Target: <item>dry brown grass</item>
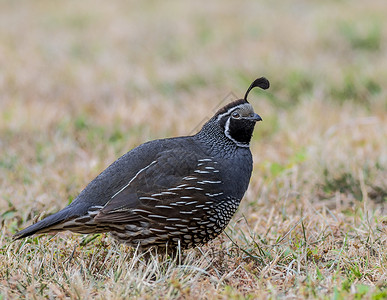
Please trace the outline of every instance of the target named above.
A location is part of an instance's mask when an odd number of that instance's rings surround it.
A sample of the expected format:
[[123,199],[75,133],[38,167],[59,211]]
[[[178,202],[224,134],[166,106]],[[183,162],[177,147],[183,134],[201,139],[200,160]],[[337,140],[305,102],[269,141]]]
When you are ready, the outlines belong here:
[[[1,221],[0,252],[0,298],[88,298],[111,299],[132,297],[143,298],[284,298],[385,299],[387,295],[387,221],[386,212],[387,190],[387,43],[386,3],[382,0],[371,0],[366,5],[361,1],[301,1],[285,3],[281,1],[251,2],[214,1],[205,3],[161,2],[147,1],[137,2],[50,1],[28,2],[1,1],[0,6],[0,202]],[[241,97],[251,80],[264,74],[272,81],[270,92],[252,92],[251,103],[264,120],[257,128],[252,143],[254,170],[250,186],[238,212],[223,235],[208,245],[188,251],[174,258],[152,254],[139,254],[133,249],[117,244],[108,236],[86,237],[64,233],[54,237],[44,236],[11,243],[11,235],[37,217],[52,213],[67,205],[91,179],[118,157],[135,146],[150,139],[189,134],[231,92]]]

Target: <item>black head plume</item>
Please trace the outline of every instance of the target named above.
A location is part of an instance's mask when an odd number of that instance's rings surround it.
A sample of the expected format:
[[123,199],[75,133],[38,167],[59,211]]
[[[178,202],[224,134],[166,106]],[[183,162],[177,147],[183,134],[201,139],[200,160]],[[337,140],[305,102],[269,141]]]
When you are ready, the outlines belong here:
[[269,88],[270,86],[270,84],[268,80],[264,77],[260,77],[253,81],[253,82],[250,86],[246,92],[245,97],[244,95],[244,99],[247,103],[248,102],[247,99],[249,93],[252,89],[256,87],[260,87],[260,88],[265,90]]

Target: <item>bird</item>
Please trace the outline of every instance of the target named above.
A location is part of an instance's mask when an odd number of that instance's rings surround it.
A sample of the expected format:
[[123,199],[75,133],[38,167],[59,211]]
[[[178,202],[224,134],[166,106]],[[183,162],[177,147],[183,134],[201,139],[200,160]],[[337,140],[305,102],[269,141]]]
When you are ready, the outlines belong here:
[[133,247],[149,248],[153,246],[162,248],[179,247],[186,249],[202,245],[215,238],[223,231],[236,211],[248,187],[252,172],[253,164],[250,143],[256,123],[262,120],[247,99],[250,91],[254,88],[269,89],[270,83],[264,76],[253,81],[246,92],[244,98],[230,102],[216,112],[202,127],[200,131],[193,135],[153,140],[140,145],[120,157],[89,183],[67,207],[16,233],[12,239],[17,240],[36,234],[53,233],[69,230],[75,233],[88,234],[109,232],[118,241]]

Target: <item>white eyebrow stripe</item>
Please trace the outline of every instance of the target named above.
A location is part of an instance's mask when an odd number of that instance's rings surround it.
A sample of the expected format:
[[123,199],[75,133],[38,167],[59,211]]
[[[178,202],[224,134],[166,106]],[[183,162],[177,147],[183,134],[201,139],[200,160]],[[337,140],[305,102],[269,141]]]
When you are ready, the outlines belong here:
[[243,103],[243,102],[241,103],[236,106],[231,107],[225,112],[219,115],[218,114],[217,121],[218,121],[225,116],[232,113],[235,110],[239,108],[242,108],[242,110],[244,106],[250,106],[252,105],[247,102]]
[[238,107],[240,106],[235,106],[237,107],[233,107],[231,108],[226,112],[222,114],[218,115],[217,120],[218,121],[225,116],[229,114]]

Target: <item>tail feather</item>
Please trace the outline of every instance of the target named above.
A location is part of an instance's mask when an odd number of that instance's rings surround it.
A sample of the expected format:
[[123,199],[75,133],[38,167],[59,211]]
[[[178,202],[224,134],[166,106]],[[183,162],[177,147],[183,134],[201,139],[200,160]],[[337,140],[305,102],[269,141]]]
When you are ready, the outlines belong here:
[[27,237],[33,235],[33,234],[46,233],[53,231],[61,231],[60,226],[55,226],[70,219],[76,217],[70,211],[67,207],[62,210],[54,214],[49,216],[38,222],[18,232],[13,236],[13,240],[15,240]]

